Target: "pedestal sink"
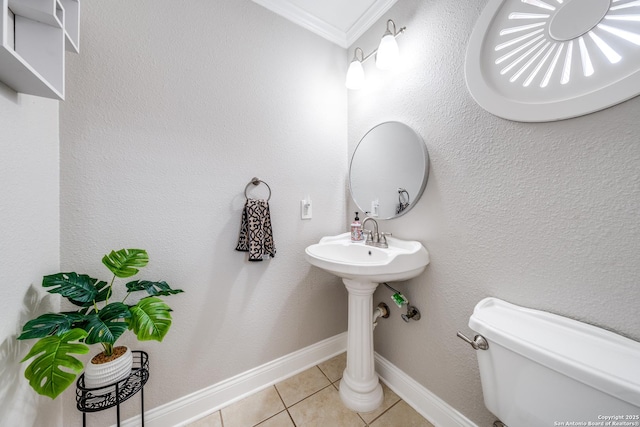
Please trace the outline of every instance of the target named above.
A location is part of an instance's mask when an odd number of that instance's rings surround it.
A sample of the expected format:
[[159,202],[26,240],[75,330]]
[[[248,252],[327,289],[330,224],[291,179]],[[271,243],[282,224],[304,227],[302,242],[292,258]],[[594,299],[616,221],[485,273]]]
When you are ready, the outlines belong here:
[[347,365],[340,384],[340,396],[345,405],[351,409],[360,412],[369,412],[379,407],[383,400],[383,394],[374,365],[373,332],[372,316],[373,312],[373,294],[379,283],[390,281],[402,281],[415,277],[423,271],[429,262],[429,254],[420,242],[387,237],[388,248],[375,247],[351,242],[349,232],[336,236],[323,237],[319,243],[308,246],[305,251],[306,258],[309,263],[342,278],[349,294],[348,319]]

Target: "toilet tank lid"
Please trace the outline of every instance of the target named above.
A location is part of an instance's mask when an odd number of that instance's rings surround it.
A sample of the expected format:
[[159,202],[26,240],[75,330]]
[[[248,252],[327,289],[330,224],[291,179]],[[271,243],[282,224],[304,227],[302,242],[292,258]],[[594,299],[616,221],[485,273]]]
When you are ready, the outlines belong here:
[[640,407],[640,343],[601,328],[547,312],[522,307],[494,298],[485,298],[477,304],[469,321],[469,327],[488,339],[490,351],[493,342],[547,367],[634,405]]

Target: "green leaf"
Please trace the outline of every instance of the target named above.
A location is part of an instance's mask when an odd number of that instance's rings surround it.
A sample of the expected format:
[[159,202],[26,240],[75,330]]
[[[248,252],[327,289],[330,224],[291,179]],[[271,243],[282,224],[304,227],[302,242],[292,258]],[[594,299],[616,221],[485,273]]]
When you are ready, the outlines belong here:
[[118,251],[112,251],[109,255],[105,255],[102,259],[103,264],[117,277],[122,278],[130,277],[138,273],[138,269],[147,265],[148,261],[148,255],[146,251],[141,249],[122,249]]
[[24,325],[22,333],[17,339],[22,340],[26,339],[41,338],[52,335],[61,335],[72,329],[77,323],[82,321],[85,317],[84,315],[77,313],[47,313],[29,321]]
[[147,297],[142,299],[135,305],[130,308],[132,317],[127,320],[129,325],[129,329],[133,330],[137,337],[140,341],[151,340],[162,341],[171,326],[172,319],[170,313],[172,311],[170,307],[160,299],[155,297]]
[[90,307],[94,305],[94,303],[102,302],[107,300],[110,295],[111,290],[110,286],[108,286],[107,282],[101,281],[94,284],[95,288],[96,286],[97,293],[93,300],[88,302],[83,303],[83,302],[70,299],[70,303],[71,302],[78,306],[85,307]]
[[68,299],[76,305],[83,307],[92,303],[105,288],[108,283],[99,281],[86,275],[79,275],[73,271],[69,273],[60,273],[52,275],[44,276],[42,286],[48,288],[48,292],[60,294]]
[[180,289],[172,289],[165,281],[155,282],[143,280],[141,281],[133,281],[126,284],[127,290],[130,292],[140,291],[145,290],[151,296],[166,296],[184,292]]
[[97,313],[93,312],[86,315],[87,324],[86,328],[88,335],[85,341],[87,344],[104,343],[113,344],[127,329],[127,323],[123,321],[118,321],[118,319],[124,319],[129,318],[131,314],[128,306],[119,302],[115,302],[106,306]]
[[77,375],[83,368],[82,362],[69,354],[87,354],[90,348],[83,343],[72,343],[85,337],[87,333],[81,329],[73,329],[59,336],[54,336],[43,338],[37,342],[21,362],[36,357],[25,370],[25,376],[34,390],[38,393],[49,397],[53,399],[63,392],[67,387],[73,383]]

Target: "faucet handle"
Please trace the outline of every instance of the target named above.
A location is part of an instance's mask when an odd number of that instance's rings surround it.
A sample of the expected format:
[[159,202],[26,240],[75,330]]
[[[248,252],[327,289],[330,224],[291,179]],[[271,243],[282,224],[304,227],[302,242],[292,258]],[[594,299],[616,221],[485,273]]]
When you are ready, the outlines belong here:
[[371,242],[372,240],[372,231],[367,229],[363,229],[363,235],[364,233],[366,237],[365,242]]
[[387,241],[386,236],[392,236],[392,233],[390,232],[381,232],[378,234],[382,237],[381,238],[382,243],[387,244]]

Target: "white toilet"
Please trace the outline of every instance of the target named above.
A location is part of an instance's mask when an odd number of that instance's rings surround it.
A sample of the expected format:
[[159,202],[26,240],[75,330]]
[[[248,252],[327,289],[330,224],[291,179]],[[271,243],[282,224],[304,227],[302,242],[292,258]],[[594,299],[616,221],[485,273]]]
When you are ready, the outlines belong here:
[[[635,426],[640,425],[640,343],[600,328],[546,312],[524,308],[493,298],[487,298],[477,303],[468,326],[479,334],[474,341],[458,334],[476,348],[485,404],[488,409],[509,427],[537,427],[579,425],[590,426]],[[489,347],[485,350],[481,349],[484,345],[483,337]]]

